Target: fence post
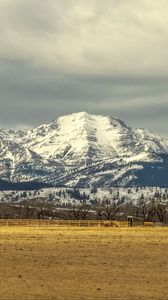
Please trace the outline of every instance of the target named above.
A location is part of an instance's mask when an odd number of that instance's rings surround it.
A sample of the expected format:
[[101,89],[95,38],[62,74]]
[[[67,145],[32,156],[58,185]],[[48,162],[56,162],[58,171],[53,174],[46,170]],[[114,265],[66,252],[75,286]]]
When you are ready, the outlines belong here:
[[127,216],[127,218],[128,226],[131,227],[133,226],[133,216]]

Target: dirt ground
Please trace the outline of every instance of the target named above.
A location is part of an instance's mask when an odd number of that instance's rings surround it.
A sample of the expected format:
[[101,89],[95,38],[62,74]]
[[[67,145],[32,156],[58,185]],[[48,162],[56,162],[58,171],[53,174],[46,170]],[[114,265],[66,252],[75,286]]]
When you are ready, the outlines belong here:
[[69,300],[82,299],[110,299],[139,300],[156,299],[161,300],[168,299],[168,228],[102,228],[93,229],[71,228],[33,228],[1,227],[0,230],[0,300],[9,299],[65,299]]

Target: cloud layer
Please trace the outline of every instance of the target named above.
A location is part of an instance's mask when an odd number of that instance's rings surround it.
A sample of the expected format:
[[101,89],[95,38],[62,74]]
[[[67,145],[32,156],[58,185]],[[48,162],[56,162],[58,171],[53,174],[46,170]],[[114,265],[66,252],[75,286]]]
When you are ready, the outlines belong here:
[[168,45],[168,28],[167,24],[168,2],[164,0],[117,0],[46,0],[26,0],[0,0],[0,88],[1,92],[0,103],[0,124],[5,126],[34,125],[57,117],[58,115],[75,111],[85,110],[97,113],[106,113],[119,116],[134,126],[143,126],[168,136],[166,118],[168,111],[168,89],[167,85],[168,73],[167,53]]

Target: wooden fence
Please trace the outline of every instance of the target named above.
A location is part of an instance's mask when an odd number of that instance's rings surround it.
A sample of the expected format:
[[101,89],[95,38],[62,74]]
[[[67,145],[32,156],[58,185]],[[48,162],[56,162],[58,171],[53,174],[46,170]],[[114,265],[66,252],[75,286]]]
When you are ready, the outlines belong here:
[[33,227],[42,226],[46,226],[69,227],[116,227],[128,227],[129,225],[130,224],[126,221],[122,221],[104,220],[46,220],[26,219],[28,220],[22,219],[0,219],[0,226],[20,226]]

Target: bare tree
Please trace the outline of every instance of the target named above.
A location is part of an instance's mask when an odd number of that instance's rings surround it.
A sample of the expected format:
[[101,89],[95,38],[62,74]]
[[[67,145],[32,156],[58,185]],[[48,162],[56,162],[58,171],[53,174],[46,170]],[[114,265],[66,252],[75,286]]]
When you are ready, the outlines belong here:
[[110,220],[114,220],[116,216],[119,211],[119,207],[114,201],[113,203],[109,205],[109,204],[106,205],[104,209],[104,213],[105,219]]
[[168,220],[168,203],[164,204],[160,203],[158,203],[156,207],[157,215],[160,222],[164,224],[167,224]]
[[73,219],[78,220],[82,219],[83,220],[87,219],[91,206],[89,205],[80,205],[76,206],[72,209]]
[[103,219],[104,209],[102,206],[98,206],[97,208],[96,206],[96,217],[98,220],[102,220]]
[[137,216],[142,218],[144,222],[151,221],[153,220],[153,218],[156,214],[156,208],[155,201],[153,200],[148,201],[148,200],[141,199],[138,204],[137,209]]

